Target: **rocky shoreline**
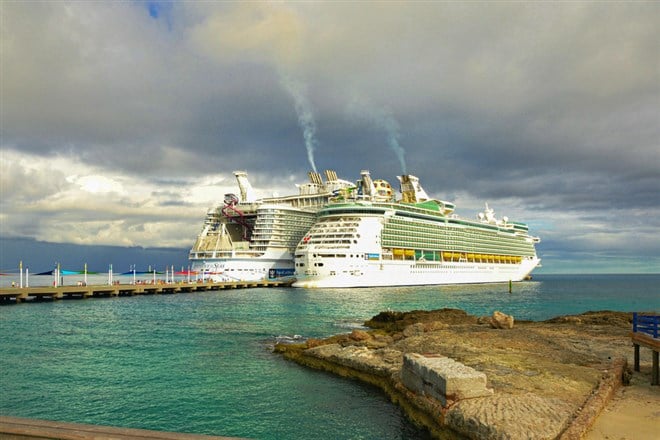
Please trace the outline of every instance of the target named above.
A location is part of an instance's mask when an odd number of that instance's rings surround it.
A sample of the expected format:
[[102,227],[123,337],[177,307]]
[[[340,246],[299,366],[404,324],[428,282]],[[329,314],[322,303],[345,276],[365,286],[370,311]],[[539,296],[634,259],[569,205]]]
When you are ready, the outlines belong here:
[[[624,312],[589,312],[579,315],[558,317],[542,322],[516,321],[511,317],[495,314],[490,317],[475,317],[455,308],[432,311],[383,312],[364,323],[368,330],[355,329],[349,334],[338,335],[323,340],[311,339],[301,344],[277,344],[274,349],[286,358],[308,367],[323,370],[378,386],[417,424],[426,427],[435,438],[506,439],[581,439],[618,387],[629,380],[633,352],[630,340],[632,314]],[[402,380],[404,357],[421,360],[446,357],[468,370],[486,374],[489,392],[477,397],[462,397],[461,393],[450,393],[444,398],[406,386]],[[443,386],[454,379],[439,379]],[[414,379],[427,387],[426,379]],[[650,363],[650,355],[641,362]]]

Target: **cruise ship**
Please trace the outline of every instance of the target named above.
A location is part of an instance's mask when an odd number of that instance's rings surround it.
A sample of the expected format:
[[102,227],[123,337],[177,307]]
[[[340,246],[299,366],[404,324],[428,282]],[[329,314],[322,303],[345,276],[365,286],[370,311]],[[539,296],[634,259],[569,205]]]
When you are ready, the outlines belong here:
[[258,281],[263,279],[292,277],[294,273],[293,253],[297,244],[316,220],[317,213],[333,195],[346,188],[353,187],[354,183],[339,179],[333,170],[325,170],[325,182],[319,173],[309,172],[309,183],[297,185],[299,194],[257,199],[245,171],[234,171],[240,194],[225,194],[223,203],[207,212],[203,227],[189,253],[192,270],[205,280],[222,281]]
[[320,211],[316,222],[303,237],[295,251],[295,287],[326,288],[479,283],[519,281],[524,279],[541,263],[534,249],[540,238],[529,235],[527,224],[511,221],[506,217],[497,220],[493,210],[488,207],[473,220],[461,218],[454,213],[455,207],[452,203],[430,198],[421,186],[417,177],[410,175],[399,176],[401,197],[398,201],[390,184],[383,180],[372,180],[368,171],[362,171],[356,190],[341,192]]

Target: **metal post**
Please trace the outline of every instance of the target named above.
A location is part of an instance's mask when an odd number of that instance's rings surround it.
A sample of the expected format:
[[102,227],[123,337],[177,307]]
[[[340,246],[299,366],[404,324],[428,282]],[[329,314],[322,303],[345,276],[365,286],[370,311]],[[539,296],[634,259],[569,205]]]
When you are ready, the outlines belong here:
[[19,287],[22,288],[23,288],[23,266],[22,259],[19,263],[19,270],[20,276]]
[[136,285],[136,274],[135,265],[132,266],[133,274],[133,284]]
[[108,284],[111,285],[112,285],[112,264],[109,264],[108,280]]
[[86,287],[88,283],[87,280],[87,263],[85,263],[84,266],[84,283]]
[[26,276],[26,288],[29,287],[29,268],[26,268],[25,272]]

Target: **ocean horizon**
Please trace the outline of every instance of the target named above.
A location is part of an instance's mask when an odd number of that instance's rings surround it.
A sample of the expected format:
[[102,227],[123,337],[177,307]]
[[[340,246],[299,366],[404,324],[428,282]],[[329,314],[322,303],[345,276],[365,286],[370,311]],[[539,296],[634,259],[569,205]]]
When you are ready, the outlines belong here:
[[[300,438],[391,439],[424,438],[425,432],[415,427],[379,389],[354,381],[301,367],[271,352],[275,342],[325,337],[362,327],[364,321],[384,310],[408,311],[458,308],[477,316],[491,315],[495,309],[514,316],[515,320],[545,320],[556,316],[600,310],[633,311],[660,311],[660,274],[536,274],[532,280],[513,284],[512,294],[508,292],[508,283],[492,284],[343,289],[257,288],[160,295],[43,302],[0,306],[1,353],[0,368],[6,375],[0,386],[0,414],[13,416],[146,429],[246,437],[259,439]],[[80,275],[66,276],[65,284],[75,284]],[[115,276],[121,282],[132,283],[131,275]],[[107,274],[98,274],[99,283],[107,282]],[[1,277],[2,286],[6,286],[12,277]]]

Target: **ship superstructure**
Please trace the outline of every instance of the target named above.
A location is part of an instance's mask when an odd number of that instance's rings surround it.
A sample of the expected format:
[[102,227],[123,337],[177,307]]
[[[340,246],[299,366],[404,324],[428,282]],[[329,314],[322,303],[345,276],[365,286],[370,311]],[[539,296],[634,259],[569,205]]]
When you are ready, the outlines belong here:
[[318,210],[327,203],[334,194],[355,184],[338,178],[333,170],[325,170],[325,182],[317,172],[309,172],[309,183],[297,185],[299,194],[280,197],[257,198],[245,171],[234,171],[239,188],[239,195],[231,193],[225,195],[223,203],[207,212],[203,227],[188,255],[193,269],[203,278],[218,281],[249,281],[293,276],[293,252],[298,242],[315,221]]
[[340,194],[319,212],[318,219],[300,242],[295,252],[295,287],[354,287],[477,283],[519,281],[527,277],[540,262],[534,249],[540,238],[529,235],[527,225],[504,218],[498,219],[489,207],[474,220],[460,218],[454,214],[455,206],[451,203],[430,198],[422,188],[417,177],[410,175],[399,176],[402,197],[397,201],[390,185],[382,180],[372,180],[368,171],[364,171],[355,191]]

